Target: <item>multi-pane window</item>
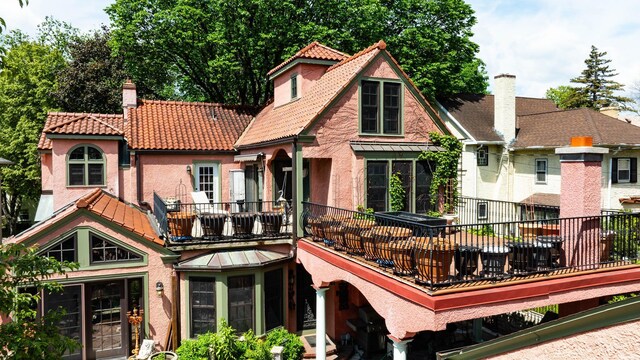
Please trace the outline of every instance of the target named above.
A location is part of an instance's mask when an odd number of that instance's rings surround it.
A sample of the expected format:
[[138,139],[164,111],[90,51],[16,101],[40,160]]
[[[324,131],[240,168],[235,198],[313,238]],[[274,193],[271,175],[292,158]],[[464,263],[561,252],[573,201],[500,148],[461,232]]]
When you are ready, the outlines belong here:
[[132,261],[141,260],[140,256],[134,253],[114,244],[95,235],[91,234],[91,263],[100,263],[124,261]]
[[486,148],[479,148],[476,152],[477,162],[477,166],[488,166],[488,153]]
[[[60,311],[60,318],[57,324],[57,328],[60,334],[77,341],[82,341],[82,298],[80,286],[65,286],[62,292],[58,293],[54,293],[44,292],[44,312],[56,311]],[[63,354],[63,359],[82,359],[82,349],[79,347],[72,352],[68,351]]]
[[243,276],[234,276],[228,278],[228,307],[229,325],[239,333],[243,333],[250,329],[254,329],[254,275],[247,275]]
[[535,182],[539,184],[545,184],[547,181],[547,159],[536,159],[535,162],[536,177],[536,181]]
[[388,161],[371,161],[367,163],[367,207],[372,208],[376,211],[384,211],[387,209],[388,185],[389,181],[388,176]]
[[415,199],[416,201],[416,207],[415,211],[418,213],[426,213],[434,209],[434,204],[431,203],[431,184],[433,176],[432,174],[435,167],[433,163],[426,161],[416,161]]
[[[384,134],[401,134],[401,84],[393,82],[385,82],[379,81],[363,80],[361,83],[361,102],[360,106],[361,112],[361,132],[367,134],[377,134],[382,132]],[[380,91],[382,87],[382,96],[380,96]]]
[[291,99],[296,99],[297,97],[297,92],[298,88],[297,81],[297,74],[293,74],[291,77]]
[[189,280],[191,323],[191,337],[208,332],[216,332],[216,309],[215,286],[215,278],[195,277],[191,277]]
[[283,309],[283,305],[284,301],[283,296],[283,271],[280,267],[280,269],[273,270],[265,273],[264,278],[265,286],[264,290],[265,296],[264,309],[266,330],[268,331],[279,326],[282,326],[284,322]]
[[68,184],[74,186],[101,186],[105,184],[104,175],[104,171],[105,163],[103,155],[101,151],[95,147],[87,145],[83,145],[76,148],[69,153],[68,160]]
[[413,197],[412,190],[412,173],[413,163],[410,161],[393,161],[392,164],[392,173],[398,175],[401,181],[404,192],[404,205],[401,211],[411,211],[411,206]]
[[[430,200],[430,190],[434,165],[426,161],[415,161],[415,180],[414,177],[414,161],[400,160],[383,160],[381,161],[367,161],[366,166],[366,174],[367,178],[366,187],[366,206],[377,211],[389,211],[389,185],[391,173],[399,176],[404,193],[404,205],[402,209],[404,211],[428,212],[433,207]],[[413,203],[415,199],[415,211],[413,208]]]
[[71,236],[55,245],[47,250],[46,255],[47,257],[51,257],[55,259],[60,262],[64,261],[73,262],[77,262],[76,249],[76,241],[75,236]]

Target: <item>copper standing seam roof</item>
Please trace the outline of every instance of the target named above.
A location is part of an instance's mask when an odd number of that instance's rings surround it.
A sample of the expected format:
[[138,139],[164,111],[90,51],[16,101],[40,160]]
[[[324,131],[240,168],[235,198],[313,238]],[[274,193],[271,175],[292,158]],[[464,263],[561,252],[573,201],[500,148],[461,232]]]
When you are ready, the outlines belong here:
[[47,117],[44,128],[39,140],[38,147],[39,150],[51,150],[51,140],[45,135],[49,134],[64,135],[84,135],[107,136],[124,136],[124,122],[123,115],[119,114],[72,113],[58,112],[50,112]]
[[137,108],[129,108],[126,136],[131,150],[181,150],[204,151],[234,151],[233,145],[258,111],[258,108],[249,106],[235,106],[210,103],[148,100],[140,100]]
[[313,59],[317,60],[340,61],[350,56],[349,55],[329,47],[318,42],[315,41],[300,50],[294,55],[272,69],[266,74],[269,76],[273,74],[287,65],[297,59]]

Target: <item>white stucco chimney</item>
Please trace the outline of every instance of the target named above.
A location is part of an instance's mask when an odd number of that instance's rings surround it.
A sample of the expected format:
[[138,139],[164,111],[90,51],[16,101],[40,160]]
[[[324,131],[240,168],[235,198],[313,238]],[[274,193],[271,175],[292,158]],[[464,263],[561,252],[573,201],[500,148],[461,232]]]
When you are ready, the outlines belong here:
[[137,96],[136,85],[128,78],[123,85],[122,90],[123,88],[122,97],[122,103],[124,118],[126,122],[128,115],[128,109],[137,107]]
[[604,107],[599,109],[600,112],[605,115],[618,119],[620,110],[620,108],[616,106],[610,106],[608,107]]
[[504,141],[508,144],[514,140],[516,133],[516,110],[515,103],[516,99],[515,90],[515,75],[505,74],[501,74],[494,77],[494,129],[503,136]]

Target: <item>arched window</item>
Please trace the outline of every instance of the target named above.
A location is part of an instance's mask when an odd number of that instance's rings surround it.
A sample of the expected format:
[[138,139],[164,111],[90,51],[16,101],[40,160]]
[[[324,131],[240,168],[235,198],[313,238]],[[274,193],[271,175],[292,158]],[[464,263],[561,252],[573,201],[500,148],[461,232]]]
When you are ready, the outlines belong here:
[[105,162],[102,151],[95,147],[88,145],[84,145],[75,148],[69,153],[68,160],[68,185],[73,186],[100,186],[105,185],[105,178],[104,174]]

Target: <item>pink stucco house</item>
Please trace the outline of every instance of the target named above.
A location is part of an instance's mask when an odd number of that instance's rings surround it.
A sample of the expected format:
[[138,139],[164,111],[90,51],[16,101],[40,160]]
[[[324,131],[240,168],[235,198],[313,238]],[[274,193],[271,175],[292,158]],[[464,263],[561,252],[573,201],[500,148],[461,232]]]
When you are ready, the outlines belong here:
[[[380,41],[352,56],[314,41],[268,73],[274,85],[274,99],[263,108],[137,99],[135,85],[127,81],[123,87],[123,114],[88,114],[50,113],[38,147],[42,164],[42,197],[38,212],[39,224],[9,240],[38,245],[43,255],[80,262],[80,269],[63,279],[64,293],[44,296],[42,310],[61,305],[73,316],[62,331],[82,342],[83,347],[69,359],[124,358],[132,349],[126,312],[134,308],[144,309],[143,337],[154,340],[157,349],[174,348],[180,341],[217,328],[223,318],[240,332],[251,329],[259,336],[278,326],[304,333],[325,334],[336,343],[357,344],[367,357],[390,346],[394,359],[402,360],[419,347],[419,340],[455,323],[550,304],[562,304],[562,315],[597,305],[607,295],[640,290],[635,254],[617,245],[602,249],[600,239],[623,233],[620,228],[593,226],[600,217],[598,175],[603,150],[586,146],[558,150],[564,160],[561,216],[569,219],[446,225],[428,219],[411,217],[409,213],[425,214],[430,208],[429,188],[434,164],[419,159],[423,151],[443,151],[429,140],[429,132],[450,134],[442,120]],[[389,178],[397,172],[405,192],[402,216],[379,214],[390,209]],[[445,275],[418,277],[420,259],[443,265]],[[553,248],[535,243],[526,236],[540,229],[554,232]],[[314,357],[324,360],[332,346],[317,341]],[[376,216],[354,212],[360,206],[376,210]],[[476,267],[456,267],[465,255]],[[450,249],[448,260],[434,249],[438,247]],[[632,244],[627,235],[615,244]]]

